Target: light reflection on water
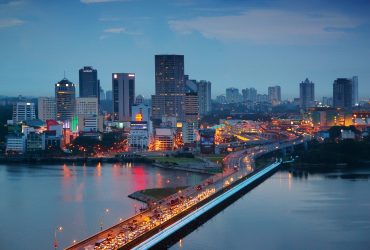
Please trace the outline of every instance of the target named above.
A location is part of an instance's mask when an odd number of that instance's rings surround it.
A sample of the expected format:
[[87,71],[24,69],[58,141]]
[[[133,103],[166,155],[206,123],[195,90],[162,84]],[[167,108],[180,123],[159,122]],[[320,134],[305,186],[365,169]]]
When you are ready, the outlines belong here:
[[[0,165],[0,195],[1,199],[0,206],[1,221],[0,234],[0,249],[52,249],[53,245],[54,229],[59,226],[63,226],[64,231],[58,234],[60,248],[70,245],[73,240],[80,240],[98,231],[100,226],[99,218],[103,218],[103,226],[112,225],[118,222],[120,218],[130,217],[142,204],[127,197],[128,194],[141,189],[158,187],[194,185],[207,177],[207,175],[168,170],[140,164],[102,164],[98,164],[94,166],[52,165]],[[109,208],[109,214],[104,214],[105,208]]]
[[171,249],[293,249],[370,249],[370,180],[365,177],[370,175],[370,168],[360,168],[356,169],[335,169],[327,170],[319,169],[289,172],[285,170],[278,172],[201,226],[171,247]]

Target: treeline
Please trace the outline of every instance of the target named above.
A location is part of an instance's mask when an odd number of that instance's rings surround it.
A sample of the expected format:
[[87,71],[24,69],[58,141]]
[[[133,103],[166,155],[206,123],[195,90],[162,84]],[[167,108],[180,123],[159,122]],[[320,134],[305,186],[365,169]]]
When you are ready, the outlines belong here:
[[370,161],[370,136],[361,141],[347,140],[336,142],[330,141],[323,143],[313,142],[310,146],[308,151],[300,151],[300,161],[304,163],[325,164],[335,164],[340,163],[355,164],[366,161]]

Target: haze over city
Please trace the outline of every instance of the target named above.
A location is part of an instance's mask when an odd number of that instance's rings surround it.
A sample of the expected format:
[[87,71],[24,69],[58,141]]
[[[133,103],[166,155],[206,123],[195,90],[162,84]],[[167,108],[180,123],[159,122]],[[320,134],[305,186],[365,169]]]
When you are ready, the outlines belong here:
[[301,1],[285,0],[72,0],[56,1],[34,0],[0,0],[0,198],[0,249],[133,250],[162,249],[210,250],[269,249],[285,250],[308,249],[362,250],[370,247],[370,64],[370,0],[324,0]]
[[360,99],[370,95],[370,73],[369,69],[370,47],[370,3],[366,1],[326,1],[183,1],[135,1],[93,0],[71,1],[24,1],[0,1],[0,29],[2,64],[0,68],[0,95],[53,96],[54,90],[53,85],[65,76],[72,82],[78,83],[78,69],[85,65],[90,65],[97,69],[103,90],[111,90],[111,72],[136,72],[136,93],[142,94],[148,99],[154,92],[154,54],[183,54],[185,58],[185,73],[196,79],[206,79],[213,83],[212,97],[225,93],[225,86],[240,88],[253,87],[260,93],[267,93],[267,86],[280,85],[282,89],[282,99],[299,97],[299,83],[307,77],[316,84],[316,98],[332,95],[332,85],[334,80],[339,77],[349,78],[355,75],[359,77],[359,91]]

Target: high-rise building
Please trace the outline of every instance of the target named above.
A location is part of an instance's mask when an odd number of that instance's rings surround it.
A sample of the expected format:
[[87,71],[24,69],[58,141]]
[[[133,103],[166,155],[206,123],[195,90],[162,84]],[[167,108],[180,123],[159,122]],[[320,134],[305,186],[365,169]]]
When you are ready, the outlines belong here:
[[249,91],[249,97],[252,102],[256,102],[257,98],[257,90],[254,88],[250,88]]
[[334,81],[333,86],[333,105],[336,109],[337,108],[351,109],[353,102],[352,97],[353,99],[353,92],[352,94],[353,88],[352,83],[352,79],[340,78],[338,78]]
[[72,120],[73,115],[74,116],[75,112],[75,108],[76,102],[75,97],[76,99],[75,90],[75,84],[74,84],[65,78],[59,82],[55,84],[55,88],[56,110],[56,119],[60,121]]
[[112,78],[113,103],[114,120],[118,121],[129,121],[132,113],[132,108],[130,108],[134,105],[135,95],[135,73],[112,73]]
[[94,97],[84,97],[86,98],[81,97],[80,98],[76,98],[76,115],[86,115],[84,116],[98,115],[98,98]]
[[79,70],[79,96],[82,97],[94,97],[99,98],[100,94],[100,85],[97,74],[97,70],[92,68],[91,66],[86,66]]
[[352,106],[357,106],[359,104],[358,93],[358,76],[353,76],[352,79]]
[[315,98],[314,83],[309,81],[308,77],[307,79],[306,77],[305,81],[301,82],[300,85],[300,108],[305,111],[310,107],[314,107],[315,105]]
[[184,67],[184,55],[155,55],[155,95],[152,96],[152,117],[155,119],[162,119],[163,116],[173,116],[178,118],[178,120],[184,120],[184,108],[185,90]]
[[111,92],[111,90],[107,90],[106,93],[106,99],[107,101],[112,100],[113,100],[112,90]]
[[38,100],[38,118],[41,120],[45,122],[47,120],[55,120],[56,118],[56,101],[54,97],[39,97]]
[[183,142],[186,143],[193,143],[196,139],[196,132],[199,127],[199,111],[198,94],[194,92],[188,92],[190,93],[186,93],[185,100],[185,106],[184,104],[185,112],[185,121],[182,126]]
[[202,116],[210,112],[211,110],[211,82],[209,81],[202,80],[198,82],[197,83],[198,102],[199,106],[199,114]]
[[135,105],[144,104],[145,100],[143,95],[138,95],[137,97],[136,95],[135,101]]
[[281,103],[281,90],[280,86],[270,86],[272,87],[268,87],[268,98],[270,102],[273,106],[278,105]]
[[235,88],[227,88],[226,91],[226,99],[227,103],[237,103],[241,101],[241,96],[239,92],[239,89]]
[[19,122],[23,121],[36,119],[35,110],[35,105],[34,103],[26,102],[18,102],[13,105],[13,121],[15,122]]
[[99,96],[100,100],[106,100],[106,97],[105,92],[101,87],[100,85],[100,95]]

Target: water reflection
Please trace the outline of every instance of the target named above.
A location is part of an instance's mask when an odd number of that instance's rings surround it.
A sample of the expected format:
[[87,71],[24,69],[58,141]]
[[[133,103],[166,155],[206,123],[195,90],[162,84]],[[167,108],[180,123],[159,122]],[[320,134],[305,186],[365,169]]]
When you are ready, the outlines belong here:
[[[87,165],[82,166],[68,165],[0,165],[0,196],[2,200],[0,204],[1,224],[7,227],[0,227],[0,249],[26,249],[31,250],[52,249],[53,243],[54,229],[60,225],[64,228],[63,232],[57,236],[60,248],[67,246],[74,240],[80,240],[100,230],[99,218],[106,207],[111,211],[103,218],[104,228],[118,222],[120,218],[126,218],[133,215],[136,205],[137,209],[143,205],[130,199],[127,195],[139,189],[154,188],[167,186],[166,179],[176,180],[177,176],[185,176],[178,181],[182,185],[195,185],[199,180],[206,179],[208,175],[196,174],[185,175],[184,172],[168,170],[145,165],[98,164],[93,166]],[[171,184],[177,185],[175,180]]]

